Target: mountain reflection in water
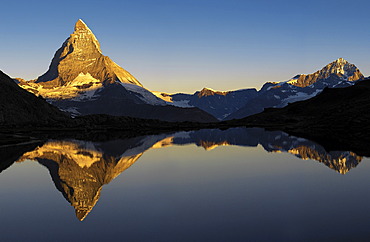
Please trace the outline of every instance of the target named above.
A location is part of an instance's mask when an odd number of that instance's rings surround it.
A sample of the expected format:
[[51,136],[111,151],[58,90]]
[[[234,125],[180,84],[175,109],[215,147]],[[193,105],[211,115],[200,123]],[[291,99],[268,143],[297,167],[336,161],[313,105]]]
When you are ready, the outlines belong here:
[[268,131],[258,128],[234,128],[226,130],[204,130],[145,136],[123,139],[118,139],[101,142],[95,142],[76,140],[50,140],[31,151],[24,153],[17,161],[31,160],[36,161],[47,168],[57,189],[62,193],[65,198],[75,209],[77,218],[82,221],[94,207],[99,198],[102,186],[109,183],[120,174],[134,164],[147,149],[160,148],[176,145],[194,144],[207,150],[213,149],[219,146],[226,146],[230,145],[252,147],[260,145],[268,152],[286,152],[292,154],[301,159],[306,159],[316,160],[330,168],[342,174],[347,173],[350,169],[355,167],[361,162],[362,158],[354,153],[347,151],[338,151],[326,152],[323,147],[306,139],[295,137],[279,131]]

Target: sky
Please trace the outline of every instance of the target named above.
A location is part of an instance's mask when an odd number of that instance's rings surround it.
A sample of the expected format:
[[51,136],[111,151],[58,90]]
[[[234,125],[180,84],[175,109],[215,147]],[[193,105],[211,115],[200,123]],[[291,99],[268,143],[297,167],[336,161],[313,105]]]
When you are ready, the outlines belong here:
[[356,65],[366,76],[370,75],[370,16],[368,12],[370,8],[370,2],[363,0],[342,1],[323,0],[300,1],[286,0],[261,0],[257,1],[241,0],[128,0],[51,1],[13,0],[2,3],[2,13],[0,17],[1,40],[0,51],[0,70],[13,77],[19,77],[28,80],[37,78],[46,71],[55,52],[72,32],[76,21],[81,18],[95,34],[101,45],[103,53],[132,74],[147,88],[154,91],[192,93],[205,87],[223,91],[254,87],[258,89],[267,81],[285,81],[298,74],[307,74],[315,72],[331,62],[341,57]]

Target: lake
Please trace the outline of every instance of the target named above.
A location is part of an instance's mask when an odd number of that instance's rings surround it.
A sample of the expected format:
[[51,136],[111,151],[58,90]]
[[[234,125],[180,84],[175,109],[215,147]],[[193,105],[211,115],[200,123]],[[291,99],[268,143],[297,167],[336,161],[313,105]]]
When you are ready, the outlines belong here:
[[233,128],[226,130],[204,130],[124,138],[86,140],[68,139],[56,139],[14,146],[1,147],[3,156],[0,165],[0,212],[2,221],[0,227],[1,241],[107,241],[111,240],[132,241],[277,241],[364,240],[370,237],[370,163],[368,158],[359,156],[349,151],[327,151],[319,144],[278,131],[267,131],[257,128]]

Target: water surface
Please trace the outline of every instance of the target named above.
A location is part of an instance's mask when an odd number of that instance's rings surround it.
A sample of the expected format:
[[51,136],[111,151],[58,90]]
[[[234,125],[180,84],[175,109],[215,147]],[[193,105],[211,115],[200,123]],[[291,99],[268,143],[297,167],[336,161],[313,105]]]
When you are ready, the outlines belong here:
[[368,227],[370,218],[369,171],[369,159],[348,151],[327,151],[320,145],[305,139],[288,135],[282,132],[259,129],[234,128],[227,130],[205,130],[100,141],[92,141],[71,139],[51,140],[34,145],[7,147],[8,154],[0,164],[0,211],[2,219],[0,230],[3,240],[42,240],[76,241],[80,240],[175,241],[236,241],[321,240],[338,239],[342,240],[365,239],[369,236]]

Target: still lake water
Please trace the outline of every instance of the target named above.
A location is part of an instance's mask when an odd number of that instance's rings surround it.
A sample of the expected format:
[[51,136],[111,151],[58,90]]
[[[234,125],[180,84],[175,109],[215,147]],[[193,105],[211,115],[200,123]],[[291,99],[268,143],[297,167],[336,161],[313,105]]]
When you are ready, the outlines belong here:
[[0,174],[0,187],[1,241],[107,241],[111,240],[132,241],[273,241],[364,240],[370,238],[370,163],[368,159],[347,151],[326,152],[321,146],[307,140],[276,131],[270,132],[259,129],[234,128],[227,130],[204,130],[93,142],[70,139],[62,140],[49,140],[35,148],[21,151],[13,164],[9,163]]

